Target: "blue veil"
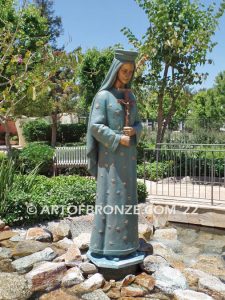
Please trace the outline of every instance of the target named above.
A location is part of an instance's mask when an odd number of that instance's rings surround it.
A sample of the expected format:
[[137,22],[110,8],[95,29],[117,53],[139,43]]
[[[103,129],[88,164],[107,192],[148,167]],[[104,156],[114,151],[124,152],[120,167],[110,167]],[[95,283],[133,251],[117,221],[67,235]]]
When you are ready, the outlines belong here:
[[[127,51],[119,49],[115,51],[115,56],[108,72],[101,86],[96,95],[101,91],[106,90],[108,90],[113,87],[114,84],[117,76],[117,74],[121,66],[125,63],[134,63],[135,66],[135,58],[137,57],[138,53],[133,51]],[[88,166],[88,170],[90,174],[96,177],[97,177],[97,173],[98,153],[98,144],[94,137],[91,135],[90,124],[91,116],[94,104],[94,102],[95,98],[94,97],[92,104],[89,119],[87,133],[87,152]],[[132,78],[129,83],[124,87],[126,88],[130,88],[131,82],[133,78],[133,75]]]

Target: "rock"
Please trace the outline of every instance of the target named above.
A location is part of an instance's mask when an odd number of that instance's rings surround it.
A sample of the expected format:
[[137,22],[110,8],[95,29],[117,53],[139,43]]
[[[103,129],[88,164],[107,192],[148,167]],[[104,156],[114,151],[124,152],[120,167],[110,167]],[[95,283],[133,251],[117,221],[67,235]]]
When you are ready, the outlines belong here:
[[20,242],[25,240],[25,235],[16,235],[12,237],[9,239],[9,240],[13,242]]
[[184,228],[179,228],[179,239],[182,243],[187,244],[184,246],[189,246],[193,244],[199,237],[199,236],[198,232],[194,229],[186,228],[186,227]]
[[110,298],[100,289],[94,291],[93,292],[82,295],[81,299],[86,300],[110,300]]
[[80,269],[84,274],[85,275],[94,274],[98,272],[98,271],[97,267],[93,264],[88,262],[83,262],[85,263],[81,263],[79,267],[80,267]]
[[141,297],[148,293],[147,292],[145,289],[138,286],[130,285],[131,286],[122,287],[121,290],[121,297]]
[[81,234],[73,239],[74,244],[81,250],[88,250],[89,248],[91,234],[89,233],[81,233]]
[[65,293],[67,292],[61,289],[57,289],[57,290],[52,291],[49,293],[43,295],[38,299],[41,300],[78,300],[81,299],[75,296],[76,295],[71,295],[67,293]]
[[0,218],[0,230],[3,229],[4,229],[5,225],[4,220],[3,222]]
[[82,260],[81,254],[79,249],[76,245],[72,244],[68,249],[67,252],[59,257],[58,257],[53,261],[60,262],[65,261],[67,263],[79,261],[83,261]]
[[0,260],[6,258],[11,258],[12,256],[12,254],[11,249],[3,247],[0,247]]
[[157,229],[154,234],[153,237],[156,240],[177,240],[177,230],[174,228],[168,228],[164,229]]
[[206,277],[211,276],[211,275],[202,271],[196,269],[190,268],[185,268],[183,271],[183,273],[185,276],[187,280],[189,286],[192,288],[196,289],[198,286],[198,282],[200,278],[202,278]]
[[110,289],[107,293],[107,295],[109,298],[116,299],[120,298],[121,294],[121,289],[117,287],[114,287]]
[[188,285],[186,280],[184,276],[179,270],[166,266],[162,266],[152,275],[156,280],[155,286],[165,293],[170,294],[172,294],[174,290],[179,289],[187,289]]
[[56,242],[60,240],[61,240],[66,237],[70,237],[71,235],[70,227],[68,223],[68,222],[64,221],[56,222],[49,222],[48,225],[47,229],[52,233],[53,237],[53,241]]
[[48,262],[44,264],[43,264],[26,274],[25,277],[31,285],[32,287],[32,291],[49,291],[54,288],[60,285],[61,281],[65,274],[67,270],[65,263],[60,263]]
[[50,245],[48,243],[44,243],[37,241],[25,240],[21,242],[18,242],[17,244],[12,251],[12,255],[15,259],[15,257],[20,257],[27,256],[32,254],[43,250]]
[[156,240],[172,250],[176,253],[181,253],[182,251],[183,244],[178,240],[158,240],[160,239]]
[[198,258],[197,262],[193,265],[191,267],[195,269],[197,269],[215,276],[224,276],[225,274],[224,270],[225,268],[225,261],[218,255],[200,255]]
[[145,239],[141,238],[139,238],[139,246],[138,250],[142,252],[146,252],[147,255],[147,253],[149,254],[153,254],[153,248],[151,244],[145,241]]
[[38,262],[45,261],[49,261],[53,260],[56,256],[56,254],[51,248],[47,248],[43,250],[42,251],[31,254],[31,255],[20,258],[12,262],[12,266],[18,271],[16,272],[22,273],[29,272],[34,264]]
[[207,254],[211,253],[209,254],[221,254],[223,250],[223,249],[225,246],[225,241],[221,240],[222,241],[216,240],[218,241],[213,240],[209,240],[204,246],[203,248],[203,252],[207,253]]
[[6,259],[1,259],[0,262],[0,272],[7,272],[9,273],[14,272],[16,271],[14,267],[12,265],[12,260],[8,258],[4,258]]
[[149,291],[152,291],[154,289],[155,283],[155,279],[151,276],[145,273],[140,273],[142,274],[137,275],[134,282],[138,285],[145,288]]
[[51,242],[53,238],[51,232],[46,229],[38,227],[34,227],[29,229],[28,230],[25,237],[26,240],[34,240],[42,242]]
[[83,290],[87,290],[88,292],[88,290],[97,289],[101,288],[105,282],[104,278],[103,278],[102,274],[98,273],[97,273],[93,275],[82,283],[79,285],[81,286]]
[[70,227],[72,238],[73,239],[83,233],[87,233],[91,234],[93,224],[94,214],[93,215],[89,214],[85,215],[82,215],[77,217],[69,218],[66,220],[70,226]]
[[2,241],[7,240],[16,235],[18,235],[18,233],[16,232],[14,232],[10,230],[8,231],[4,231],[0,232],[0,241]]
[[15,273],[0,273],[0,299],[9,300],[22,300],[29,299],[32,294],[31,288],[30,287],[27,281],[24,277],[19,275]]
[[132,274],[127,275],[123,280],[122,279],[121,286],[127,286],[131,284],[135,279],[136,276]]
[[174,293],[174,300],[213,300],[213,298],[204,293],[198,292],[191,290],[175,290]]
[[160,266],[169,266],[168,262],[162,257],[158,255],[149,255],[145,257],[143,263],[141,265],[141,269],[151,274],[155,272]]
[[199,290],[208,294],[217,300],[220,300],[225,299],[225,284],[220,281],[219,279],[214,276],[207,276],[209,277],[204,277],[199,279],[198,286]]
[[67,271],[62,279],[62,286],[67,287],[69,287],[80,283],[84,281],[84,278],[81,271],[78,267],[74,267],[68,270]]
[[221,256],[225,262],[225,253],[224,251],[221,255]]
[[140,223],[139,222],[138,227],[139,238],[142,238],[146,240],[146,241],[150,240],[151,236],[152,238],[153,232],[153,225],[146,224],[142,224]]
[[65,250],[69,250],[68,249],[72,244],[73,246],[73,242],[72,240],[67,238],[66,236],[65,238],[59,241],[54,245],[56,245],[61,248]]
[[7,240],[0,241],[0,246],[3,247],[9,248],[13,249],[15,247],[16,243],[11,241],[9,239]]

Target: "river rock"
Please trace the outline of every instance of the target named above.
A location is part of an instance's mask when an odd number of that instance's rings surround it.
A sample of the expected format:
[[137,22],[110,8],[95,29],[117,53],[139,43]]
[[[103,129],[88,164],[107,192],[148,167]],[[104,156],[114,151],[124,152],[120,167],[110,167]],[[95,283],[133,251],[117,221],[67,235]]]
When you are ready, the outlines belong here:
[[220,281],[219,279],[214,276],[207,276],[209,277],[200,278],[198,284],[199,291],[205,292],[217,300],[224,300],[225,298],[225,284]]
[[213,300],[213,298],[204,293],[198,292],[191,290],[175,290],[174,293],[174,300]]
[[149,291],[152,291],[154,289],[155,283],[155,278],[154,278],[151,276],[145,273],[140,273],[142,274],[137,275],[134,282],[135,283],[140,286],[145,288]]
[[81,233],[81,234],[73,239],[74,244],[81,250],[87,250],[89,249],[90,241],[91,234],[89,233]]
[[209,240],[205,245],[204,243],[203,251],[206,253],[217,254],[221,254],[223,250],[223,249],[225,246],[225,241],[221,240],[222,241],[216,240],[218,241],[213,240]]
[[185,268],[183,271],[183,273],[185,276],[187,280],[189,286],[195,289],[198,287],[198,282],[200,278],[204,278],[212,275],[210,275],[210,274],[197,269],[189,268]]
[[12,255],[14,258],[18,257],[22,257],[27,256],[32,254],[43,250],[49,246],[49,244],[47,243],[43,243],[38,241],[28,240],[24,240],[26,241],[18,242],[17,244],[12,251]]
[[12,262],[12,266],[20,273],[25,273],[31,270],[32,266],[36,263],[43,261],[49,261],[53,260],[56,256],[57,255],[51,248],[47,248],[43,250],[42,251],[31,254],[31,255],[20,258]]
[[144,238],[139,238],[139,246],[138,251],[145,252],[147,254],[153,254],[153,248],[151,244],[147,242],[146,242]]
[[168,228],[164,229],[157,229],[154,234],[153,237],[156,240],[177,240],[177,230],[174,228]]
[[221,256],[225,262],[225,253],[224,251],[221,255]]
[[192,268],[200,270],[215,276],[219,276],[224,277],[225,275],[225,261],[218,255],[208,255],[204,254],[199,256],[197,262],[193,265],[191,266]]
[[36,227],[28,229],[28,230],[25,237],[26,240],[34,240],[42,242],[52,242],[53,237],[51,232],[44,228]]
[[101,273],[97,273],[93,275],[82,283],[81,282],[81,286],[83,289],[89,291],[87,290],[97,289],[101,288],[105,282],[104,278]]
[[65,238],[59,241],[54,245],[56,245],[61,248],[65,250],[68,250],[69,247],[74,244],[72,240],[66,237]]
[[0,272],[7,272],[9,273],[14,272],[16,271],[14,267],[12,265],[12,260],[8,258],[4,258],[6,259],[1,259],[0,262]]
[[121,297],[121,288],[117,287],[113,287],[107,292],[107,296],[112,299],[117,299]]
[[74,244],[72,244],[65,253],[55,259],[54,261],[59,262],[65,261],[65,263],[69,263],[78,261],[82,261],[82,259],[80,251],[78,247]]
[[2,228],[3,230],[5,226],[5,222],[0,219],[0,231]]
[[176,253],[180,253],[182,252],[182,248],[183,244],[178,240],[162,240],[158,239],[157,241],[163,244],[167,247],[172,250]]
[[67,287],[69,287],[80,283],[84,281],[84,278],[81,271],[78,267],[74,267],[68,270],[67,271],[62,279],[62,286]]
[[80,300],[80,298],[76,297],[78,296],[68,294],[67,292],[62,289],[59,289],[52,291],[49,293],[43,295],[38,299],[41,300]]
[[32,294],[31,288],[28,283],[24,276],[16,274],[17,273],[0,273],[0,299],[9,300],[24,300],[29,299]]
[[139,223],[138,226],[138,228],[139,238],[143,238],[147,241],[149,241],[153,234],[153,225]]
[[158,255],[149,255],[145,257],[142,264],[141,265],[142,270],[146,271],[146,272],[151,274],[155,272],[159,267],[164,266],[169,266],[169,264],[166,259]]
[[16,235],[18,235],[18,233],[16,232],[14,232],[10,230],[8,231],[4,231],[0,232],[0,241],[8,240],[12,237]]
[[68,222],[64,221],[56,222],[49,222],[48,225],[47,229],[52,233],[53,237],[53,241],[56,242],[60,240],[61,240],[66,237],[70,237],[71,235],[70,227],[68,223]]
[[179,289],[187,289],[188,285],[186,279],[182,273],[178,270],[167,266],[162,266],[152,275],[156,280],[156,287],[160,289],[162,291],[168,294],[172,294],[174,290]]
[[0,247],[0,260],[6,258],[11,258],[12,257],[12,253],[11,249],[3,247]]
[[128,286],[129,285],[135,280],[136,276],[132,274],[127,274],[129,275],[125,276],[126,277],[122,280],[121,285],[122,286]]
[[139,285],[128,285],[130,286],[122,287],[121,290],[121,297],[142,297],[147,294],[147,290],[143,288],[138,286]]
[[90,293],[85,293],[87,294],[82,295],[81,299],[86,300],[110,300],[110,299],[101,289],[97,289],[99,290],[96,290]]
[[97,267],[93,264],[88,262],[84,262],[82,263],[81,263],[79,267],[80,267],[80,270],[85,274],[83,275],[88,275],[97,273],[98,271]]
[[31,285],[32,287],[32,291],[49,291],[54,288],[55,288],[60,285],[61,281],[65,274],[67,270],[65,263],[45,262],[47,263],[43,264],[26,274],[25,277]]

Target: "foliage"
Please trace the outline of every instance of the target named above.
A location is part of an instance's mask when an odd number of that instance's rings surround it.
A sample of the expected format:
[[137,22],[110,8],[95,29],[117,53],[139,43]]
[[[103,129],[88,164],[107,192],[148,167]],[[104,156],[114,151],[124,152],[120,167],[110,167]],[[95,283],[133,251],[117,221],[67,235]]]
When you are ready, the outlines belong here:
[[57,135],[58,136],[57,141],[61,142],[62,144],[71,142],[75,143],[80,141],[86,134],[87,129],[86,124],[59,124],[58,128]]
[[53,154],[54,154],[54,150],[51,146],[35,143],[30,143],[21,150],[19,154],[19,161],[21,169],[24,172],[28,174],[35,168],[37,168],[39,174],[49,174],[50,171],[51,173]]
[[76,105],[82,110],[83,114],[86,114],[87,107],[90,105],[94,97],[101,85],[110,66],[114,56],[114,48],[109,47],[101,51],[95,48],[91,49],[88,49],[84,55],[79,68],[79,73],[78,77],[81,88],[81,101]]
[[145,174],[145,178],[149,180],[156,181],[166,177],[168,177],[170,170],[171,169],[173,165],[173,161],[167,161],[159,162],[153,161],[155,162],[147,163],[146,163],[144,168],[144,164],[139,164],[137,167],[137,177],[140,178],[144,178],[144,174]]
[[145,202],[146,199],[148,195],[147,189],[145,184],[139,181],[137,181],[137,192],[138,202],[141,203]]
[[6,153],[2,152],[0,152],[0,165],[3,160],[7,160],[7,156]]
[[23,134],[27,142],[42,141],[50,141],[51,134],[51,130],[50,125],[46,120],[41,119],[37,119],[35,120],[26,122],[23,126]]
[[[42,176],[31,177],[23,175],[17,176],[12,189],[8,195],[8,201],[5,205],[5,209],[1,215],[2,219],[12,224],[22,224],[46,220],[51,220],[57,218],[63,218],[69,215],[74,216],[79,214],[78,205],[83,205],[83,209],[79,212],[83,214],[86,212],[86,205],[95,205],[96,181],[89,177],[89,178],[77,176],[61,176],[49,178]],[[147,195],[146,188],[143,183],[138,183],[138,200],[143,202]],[[33,208],[33,213],[28,214],[29,210],[31,213]],[[55,205],[60,208],[56,210]]]
[[53,4],[53,0],[34,0],[35,5],[40,9],[41,15],[47,19],[48,27],[48,32],[49,40],[53,47],[56,48],[56,40],[61,34],[63,32],[62,23],[61,17],[57,16],[54,16]]
[[[197,72],[196,69],[199,65],[204,65],[212,62],[207,57],[208,52],[212,51],[216,43],[212,42],[212,38],[218,25],[218,20],[223,14],[225,6],[225,1],[222,0],[218,11],[216,11],[215,4],[205,7],[197,1],[183,0],[157,0],[153,1],[143,0],[136,0],[137,3],[145,12],[149,21],[149,27],[141,40],[138,40],[128,28],[123,28],[122,31],[128,38],[129,42],[139,50],[140,54],[139,60],[137,64],[137,80],[156,95],[158,128],[157,137],[157,143],[162,142],[167,126],[171,121],[178,107],[187,107],[187,103],[188,98],[184,96],[186,86],[201,84],[207,74]],[[165,104],[165,99],[169,99],[169,105]]]

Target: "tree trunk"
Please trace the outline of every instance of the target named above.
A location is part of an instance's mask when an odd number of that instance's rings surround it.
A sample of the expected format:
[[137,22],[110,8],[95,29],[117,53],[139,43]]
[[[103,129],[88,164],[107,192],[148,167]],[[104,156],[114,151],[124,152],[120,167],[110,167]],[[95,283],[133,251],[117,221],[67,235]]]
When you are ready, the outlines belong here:
[[52,113],[51,118],[52,116],[52,129],[51,142],[51,146],[54,147],[56,146],[56,142],[57,128],[57,113]]
[[3,123],[2,123],[5,129],[5,140],[6,148],[8,152],[9,156],[11,154],[12,146],[11,148],[10,139],[10,133],[8,123],[8,119],[4,119]]

